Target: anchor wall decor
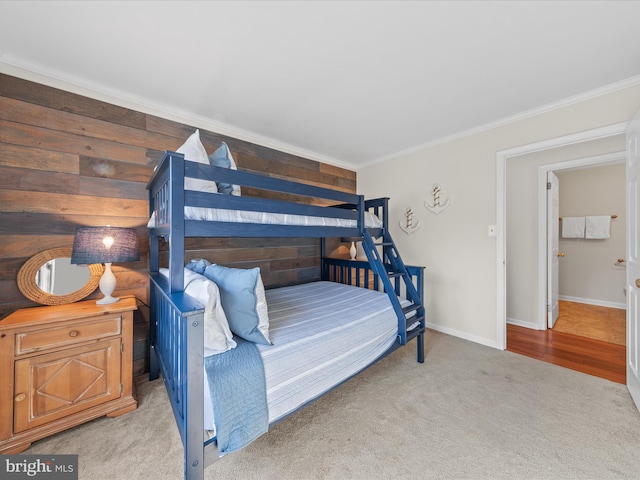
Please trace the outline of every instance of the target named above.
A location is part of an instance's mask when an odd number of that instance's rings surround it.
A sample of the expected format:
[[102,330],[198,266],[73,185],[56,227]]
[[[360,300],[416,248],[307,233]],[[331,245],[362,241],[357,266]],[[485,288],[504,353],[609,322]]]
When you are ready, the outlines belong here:
[[420,227],[420,222],[418,221],[414,226],[413,221],[414,213],[412,207],[407,207],[405,214],[405,221],[400,221],[399,224],[400,228],[408,235],[417,231]]
[[429,205],[425,200],[425,207],[435,214],[437,215],[447,208],[450,204],[450,200],[448,197],[445,202],[441,206],[440,199],[440,192],[441,188],[439,184],[435,184],[433,188],[432,192],[434,199],[433,205]]

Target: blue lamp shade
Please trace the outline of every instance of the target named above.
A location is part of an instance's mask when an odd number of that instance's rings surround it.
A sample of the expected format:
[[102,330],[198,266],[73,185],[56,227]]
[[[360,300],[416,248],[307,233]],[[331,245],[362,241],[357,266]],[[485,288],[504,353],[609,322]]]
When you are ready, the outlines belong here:
[[74,239],[71,261],[72,264],[83,264],[106,263],[139,261],[139,256],[137,233],[135,229],[114,227],[77,227]]
[[111,296],[116,287],[116,280],[111,270],[111,262],[130,262],[140,260],[136,229],[113,227],[77,227],[74,239],[70,264],[86,264],[105,263],[105,271],[99,282],[100,290],[105,297],[95,303],[100,304],[110,304],[119,300]]

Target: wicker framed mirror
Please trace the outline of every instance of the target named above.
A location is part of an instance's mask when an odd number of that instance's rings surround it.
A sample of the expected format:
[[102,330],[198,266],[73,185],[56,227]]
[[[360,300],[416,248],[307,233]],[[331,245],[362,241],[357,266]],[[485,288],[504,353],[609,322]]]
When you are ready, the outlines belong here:
[[[59,247],[43,251],[35,255],[26,262],[19,271],[17,277],[18,288],[25,297],[37,303],[45,305],[59,305],[71,303],[81,300],[92,293],[98,286],[104,267],[100,264],[94,264],[85,266],[69,265],[72,251],[71,247]],[[56,282],[64,288],[54,288],[56,284],[54,270],[65,271],[64,280]],[[56,267],[56,262],[64,262]]]

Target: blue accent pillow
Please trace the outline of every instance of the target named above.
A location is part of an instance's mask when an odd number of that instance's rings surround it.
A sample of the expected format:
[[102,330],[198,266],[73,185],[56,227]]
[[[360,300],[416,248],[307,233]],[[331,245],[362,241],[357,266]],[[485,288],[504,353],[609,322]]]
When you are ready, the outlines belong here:
[[264,288],[259,268],[247,269],[235,269],[214,264],[207,267],[204,272],[205,276],[217,284],[220,292],[220,300],[231,330],[234,334],[254,343],[270,345],[268,315]]
[[[219,167],[237,170],[237,167],[230,151],[226,143],[222,142],[220,147],[211,154],[208,158],[211,165]],[[224,194],[240,196],[240,187],[229,183],[219,182],[217,184],[218,192]]]
[[203,274],[206,268],[212,264],[205,259],[191,259],[184,267],[194,272],[199,274]]

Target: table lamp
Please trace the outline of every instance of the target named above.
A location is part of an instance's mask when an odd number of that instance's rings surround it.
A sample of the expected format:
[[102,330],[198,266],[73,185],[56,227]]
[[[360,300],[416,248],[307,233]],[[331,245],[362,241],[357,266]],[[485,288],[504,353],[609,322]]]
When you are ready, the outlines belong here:
[[116,262],[130,262],[139,260],[137,233],[135,229],[105,226],[107,227],[78,227],[75,234],[71,258],[71,264],[86,264],[105,263],[105,270],[99,282],[99,288],[104,298],[97,300],[95,304],[111,304],[120,300],[111,296],[116,286],[116,279],[111,270],[111,263]]

